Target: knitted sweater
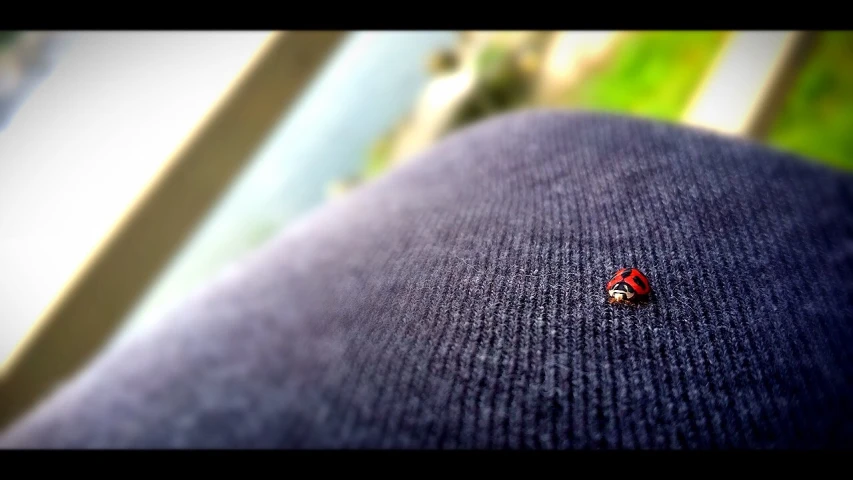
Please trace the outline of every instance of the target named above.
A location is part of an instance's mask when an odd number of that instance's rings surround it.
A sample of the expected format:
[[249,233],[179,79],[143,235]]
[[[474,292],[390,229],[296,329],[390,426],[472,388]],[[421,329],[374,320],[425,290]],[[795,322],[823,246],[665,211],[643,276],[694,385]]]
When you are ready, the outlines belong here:
[[[1,437],[2,447],[527,448],[807,448],[853,446],[853,243],[853,178],[803,159],[740,140],[653,121],[587,113],[532,111],[493,118],[454,134],[394,172],[311,213],[217,278],[147,333],[107,351]],[[608,304],[604,284],[621,267],[635,267],[647,275],[653,291],[648,305]]]

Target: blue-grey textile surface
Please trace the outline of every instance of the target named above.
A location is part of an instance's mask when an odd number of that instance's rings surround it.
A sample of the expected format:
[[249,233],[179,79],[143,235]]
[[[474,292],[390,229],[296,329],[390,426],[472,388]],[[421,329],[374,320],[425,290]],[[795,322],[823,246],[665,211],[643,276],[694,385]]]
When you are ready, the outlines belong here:
[[[678,126],[616,116],[534,110],[491,119],[454,134],[398,170],[302,219],[187,301],[150,333],[106,353],[1,436],[2,447],[610,448],[810,448],[853,447],[853,178],[809,161],[752,144]],[[613,272],[626,265],[641,269],[652,282],[651,303],[638,307],[607,304],[603,287]]]

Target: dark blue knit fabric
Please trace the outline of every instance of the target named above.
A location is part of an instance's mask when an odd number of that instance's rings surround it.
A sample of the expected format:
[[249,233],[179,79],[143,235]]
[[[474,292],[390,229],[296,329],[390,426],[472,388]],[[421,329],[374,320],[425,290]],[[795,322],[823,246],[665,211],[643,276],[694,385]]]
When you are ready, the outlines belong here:
[[[539,111],[504,115],[455,134],[397,171],[308,216],[221,277],[160,323],[158,330],[110,351],[1,437],[3,447],[688,448],[812,448],[853,446],[853,178],[798,158],[744,142],[662,123],[590,114]],[[651,303],[638,307],[607,304],[603,287],[613,272],[628,265],[642,270],[653,284]]]

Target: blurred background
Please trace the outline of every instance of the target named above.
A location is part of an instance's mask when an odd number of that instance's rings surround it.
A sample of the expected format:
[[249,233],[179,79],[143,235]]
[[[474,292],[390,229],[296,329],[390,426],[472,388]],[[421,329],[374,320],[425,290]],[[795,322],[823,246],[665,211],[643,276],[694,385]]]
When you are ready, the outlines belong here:
[[[640,116],[693,125],[762,142],[837,169],[853,170],[853,32],[600,31],[494,32],[464,31],[348,32],[322,62],[322,66],[226,189],[121,318],[114,342],[154,324],[161,314],[228,266],[312,209],[392,170],[449,133],[489,116],[527,107],[593,110]],[[270,32],[0,32],[0,360],[7,359],[48,307],[81,271],[87,260],[153,180],[164,173],[164,162],[210,111],[268,37]]]

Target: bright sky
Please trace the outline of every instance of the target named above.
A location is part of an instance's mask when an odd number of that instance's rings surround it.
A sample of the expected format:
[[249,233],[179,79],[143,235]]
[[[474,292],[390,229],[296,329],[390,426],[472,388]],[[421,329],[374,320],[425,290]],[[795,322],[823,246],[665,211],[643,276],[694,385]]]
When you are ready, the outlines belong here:
[[0,132],[0,364],[5,360],[37,319],[207,111],[213,106],[268,36],[266,32],[85,32],[67,34],[69,43],[51,74],[31,93],[7,127]]

